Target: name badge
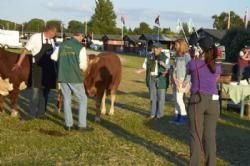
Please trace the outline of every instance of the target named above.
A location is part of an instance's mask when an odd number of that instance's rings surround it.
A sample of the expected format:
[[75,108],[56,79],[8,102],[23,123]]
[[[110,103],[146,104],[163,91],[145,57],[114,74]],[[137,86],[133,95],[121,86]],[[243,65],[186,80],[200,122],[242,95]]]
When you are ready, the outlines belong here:
[[214,95],[216,94],[212,95],[212,100],[215,101],[219,100],[219,95]]

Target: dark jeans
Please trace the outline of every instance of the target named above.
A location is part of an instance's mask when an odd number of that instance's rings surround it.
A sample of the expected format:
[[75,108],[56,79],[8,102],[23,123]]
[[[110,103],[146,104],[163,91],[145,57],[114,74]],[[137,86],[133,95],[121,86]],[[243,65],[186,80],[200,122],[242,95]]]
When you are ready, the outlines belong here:
[[157,80],[151,77],[150,82],[150,86],[149,90],[150,92],[151,108],[151,116],[156,116],[160,118],[164,116],[164,110],[165,100],[165,96],[166,90],[164,89],[158,89],[158,85],[156,84],[158,84]]
[[46,112],[46,108],[48,100],[48,96],[50,89],[44,88],[32,88],[31,91],[32,89],[31,99],[30,112],[30,116],[35,117],[39,117],[37,118],[44,116],[45,112]]
[[246,71],[244,70],[248,67],[239,67],[238,69],[238,73],[237,77],[238,75],[237,80],[239,84],[240,82],[241,81],[243,77],[243,73]]
[[[191,96],[189,109],[190,125],[190,132],[191,136],[190,145],[190,151],[191,155],[190,162],[190,166],[198,166],[200,165],[200,161],[201,151],[203,148],[205,155],[205,165],[208,166],[216,166],[216,126],[220,111],[219,105],[219,101],[217,100],[212,100],[212,95],[202,94],[200,96],[196,94]],[[200,102],[198,103],[196,105],[196,102]]]

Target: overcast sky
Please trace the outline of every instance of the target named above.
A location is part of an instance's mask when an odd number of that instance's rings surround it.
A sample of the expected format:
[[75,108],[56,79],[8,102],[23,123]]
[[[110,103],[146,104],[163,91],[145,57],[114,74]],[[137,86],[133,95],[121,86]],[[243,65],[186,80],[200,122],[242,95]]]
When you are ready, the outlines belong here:
[[[153,26],[155,18],[160,14],[161,27],[171,27],[172,30],[175,30],[178,18],[183,22],[188,22],[190,18],[193,20],[195,26],[198,28],[202,27],[207,28],[212,28],[213,21],[210,17],[215,14],[219,14],[223,11],[227,12],[230,11],[234,11],[242,17],[247,7],[250,7],[250,0],[112,0],[117,16],[117,26],[121,26],[120,18],[122,14],[125,18],[127,28],[128,27],[133,27],[138,26],[140,22],[144,21]],[[85,19],[89,20],[95,9],[95,0],[1,0],[0,11],[0,19],[5,19],[22,23],[33,18],[40,18],[45,20],[54,19],[62,20],[66,25],[71,19],[82,21],[82,23]]]

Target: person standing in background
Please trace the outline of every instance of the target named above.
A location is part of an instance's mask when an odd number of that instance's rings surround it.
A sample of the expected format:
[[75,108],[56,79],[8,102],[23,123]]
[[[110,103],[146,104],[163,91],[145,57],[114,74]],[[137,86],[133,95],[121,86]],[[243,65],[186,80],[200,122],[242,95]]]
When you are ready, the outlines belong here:
[[183,39],[179,39],[175,41],[175,45],[176,55],[174,62],[172,73],[173,96],[174,97],[175,105],[175,114],[170,123],[181,124],[185,124],[187,121],[187,113],[183,97],[184,97],[184,93],[189,91],[190,85],[190,75],[187,75],[186,71],[186,67],[187,63],[191,60],[191,58],[188,51],[188,46],[185,40]]
[[202,38],[198,41],[199,45],[202,50],[199,57],[191,60],[187,65],[187,72],[191,74],[191,93],[189,109],[190,129],[191,138],[190,141],[190,166],[199,166],[201,157],[201,151],[204,151],[205,157],[205,166],[216,166],[216,127],[220,112],[219,99],[217,84],[217,81],[221,73],[221,68],[220,64],[216,64],[217,51],[212,39],[208,37],[205,38]]
[[250,49],[246,46],[245,48],[241,49],[240,53],[239,51],[238,66],[238,78],[237,76],[238,80],[237,79],[238,83],[239,85],[240,83],[240,82],[243,76],[243,72],[244,73],[246,68],[248,67],[248,63],[250,59]]
[[153,43],[152,53],[147,55],[143,64],[143,69],[140,70],[136,73],[142,73],[140,72],[146,71],[146,84],[149,90],[149,92],[151,104],[150,119],[156,118],[159,119],[163,117],[164,115],[164,111],[165,99],[166,89],[168,88],[169,82],[169,78],[168,71],[170,67],[169,64],[169,60],[167,56],[162,52],[162,45],[159,43],[155,43],[154,45]]

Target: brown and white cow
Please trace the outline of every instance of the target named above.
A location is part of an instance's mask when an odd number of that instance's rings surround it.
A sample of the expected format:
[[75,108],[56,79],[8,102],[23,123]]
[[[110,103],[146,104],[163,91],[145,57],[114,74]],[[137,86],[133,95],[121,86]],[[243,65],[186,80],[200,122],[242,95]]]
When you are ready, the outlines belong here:
[[11,112],[11,116],[16,117],[18,114],[17,105],[17,101],[20,90],[22,90],[26,88],[28,83],[30,71],[30,63],[29,56],[26,56],[24,60],[20,69],[18,70],[12,71],[12,69],[14,65],[17,61],[19,57],[19,54],[11,52],[4,50],[4,48],[0,48],[0,112],[3,112],[4,98],[4,96],[10,95],[11,103],[11,108],[12,108]]
[[[111,105],[109,113],[109,115],[113,115],[114,113],[114,105],[116,97],[116,93],[119,85],[121,81],[122,70],[120,58],[114,53],[107,52],[105,53],[101,53],[98,55],[89,55],[88,67],[85,73],[84,78],[84,83],[87,95],[91,97],[95,97],[96,101],[96,117],[95,119],[98,123],[100,120],[100,114],[106,114],[106,107],[105,103],[106,99],[106,96],[111,95]],[[101,110],[100,108],[101,105]]]
[[[106,96],[111,95],[111,105],[109,113],[109,115],[113,115],[114,113],[114,105],[116,97],[116,92],[120,83],[121,79],[121,74],[122,70],[120,58],[115,54],[113,53],[105,52],[107,53],[102,53],[98,55],[93,55],[95,54],[88,55],[88,67],[85,73],[84,74],[84,84],[86,92],[89,97],[94,97],[96,101],[96,115],[95,120],[96,122],[100,122],[100,115],[102,114],[106,114],[106,106],[105,102],[106,100]],[[61,91],[59,91],[60,95],[59,93],[58,104],[59,110],[61,110],[63,99]]]

